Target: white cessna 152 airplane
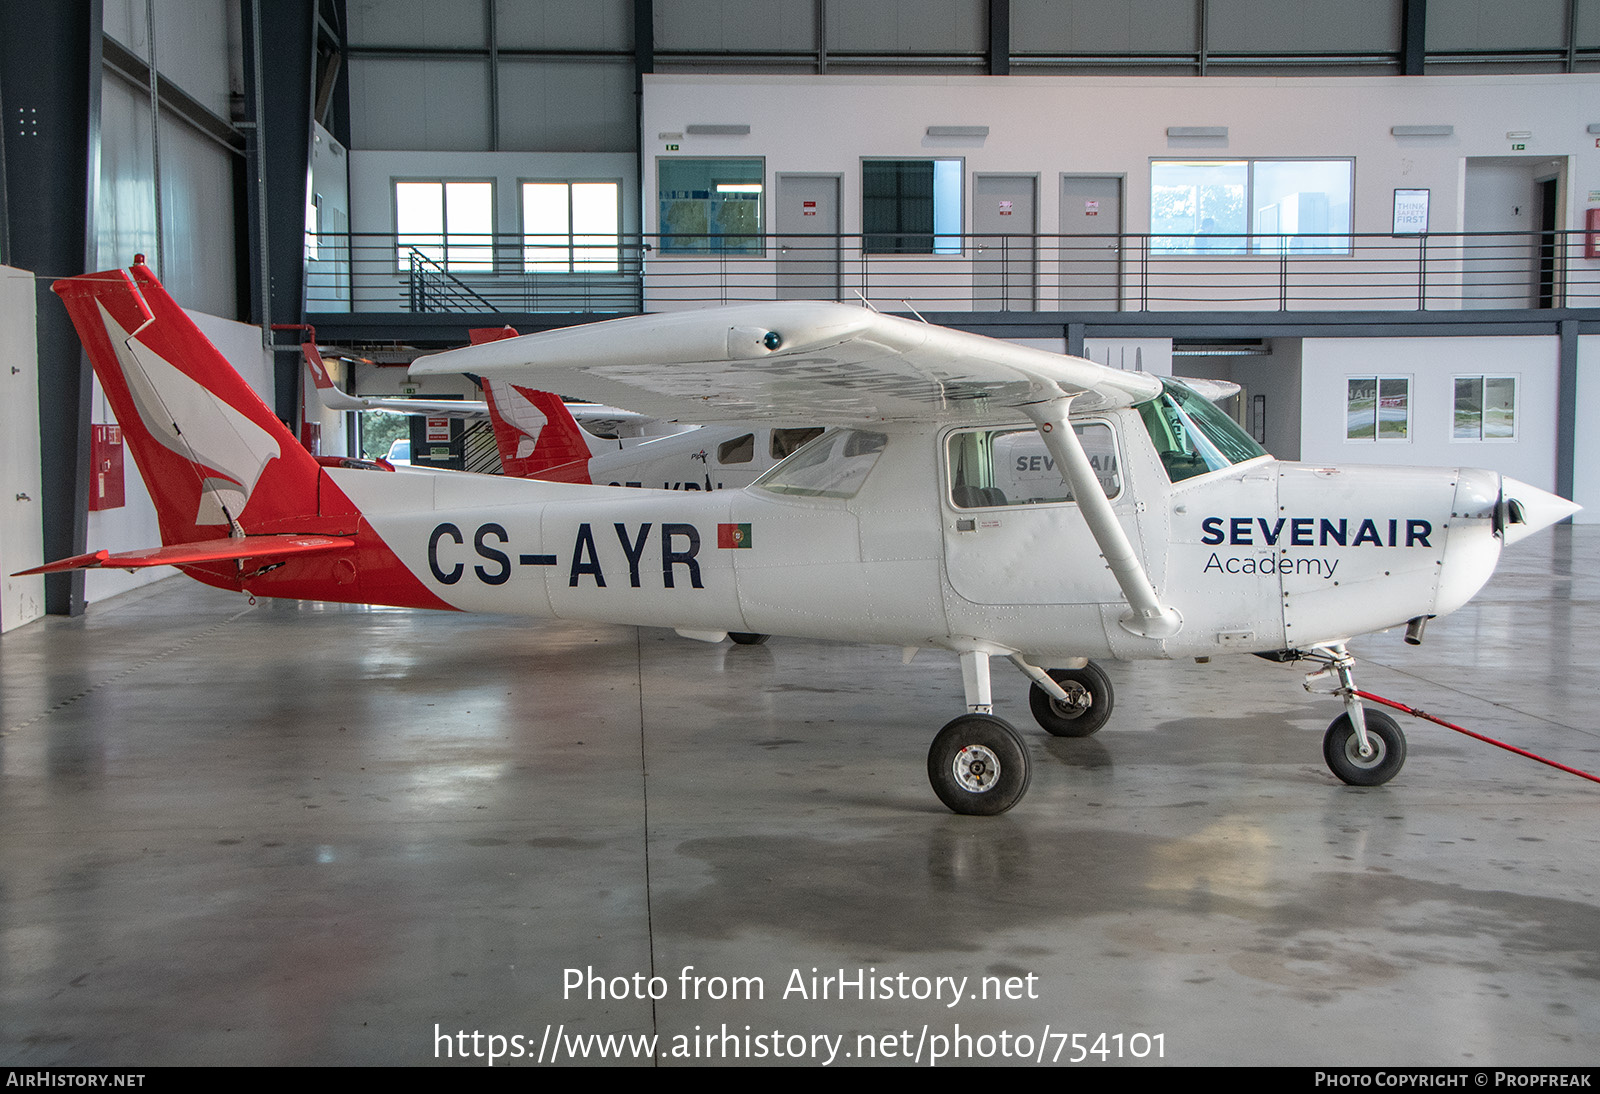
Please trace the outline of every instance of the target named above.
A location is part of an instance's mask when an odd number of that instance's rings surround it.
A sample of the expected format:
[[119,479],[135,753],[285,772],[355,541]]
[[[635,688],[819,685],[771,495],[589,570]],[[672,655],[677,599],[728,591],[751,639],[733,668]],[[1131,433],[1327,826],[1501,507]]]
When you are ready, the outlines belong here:
[[780,302],[638,317],[488,343],[418,360],[413,373],[465,372],[573,391],[671,420],[816,420],[835,426],[743,491],[692,492],[624,489],[401,468],[309,455],[141,265],[57,282],[158,508],[164,547],[121,554],[99,551],[41,568],[176,566],[209,585],[265,596],[501,612],[667,627],[711,642],[737,631],[948,649],[960,655],[967,710],[936,733],[927,773],[939,798],[956,813],[995,814],[1014,806],[1029,785],[1029,748],[991,709],[990,660],[1005,657],[1033,681],[1032,713],[1049,733],[1086,736],[1105,724],[1114,696],[1093,658],[1187,658],[1239,651],[1313,660],[1345,701],[1323,744],[1333,773],[1350,784],[1379,785],[1400,770],[1406,744],[1393,720],[1360,704],[1345,643],[1350,636],[1407,623],[1414,639],[1427,619],[1458,609],[1488,580],[1502,547],[1576,510],[1549,493],[1485,470],[1308,467],[1275,461],[1217,409],[1179,383],[827,302]]

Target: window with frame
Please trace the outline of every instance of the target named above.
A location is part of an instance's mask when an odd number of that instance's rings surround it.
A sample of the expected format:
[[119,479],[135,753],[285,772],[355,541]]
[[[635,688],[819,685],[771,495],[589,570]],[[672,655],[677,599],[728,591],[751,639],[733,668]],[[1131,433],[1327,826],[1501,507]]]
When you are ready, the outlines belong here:
[[403,271],[417,264],[441,267],[452,272],[490,271],[494,269],[494,185],[492,181],[396,180],[394,184],[397,263]]
[[1342,255],[1351,254],[1353,159],[1297,160],[1243,159],[1239,160],[1154,160],[1151,166],[1151,253],[1162,255]]
[[616,181],[524,181],[521,185],[523,237],[523,270],[532,273],[619,272],[620,264],[621,185]]
[[1475,441],[1516,440],[1517,378],[1510,376],[1475,375],[1454,377],[1454,414],[1452,440]]
[[659,158],[657,162],[660,253],[671,255],[730,254],[758,256],[766,253],[763,236],[764,180],[764,159],[724,159]]
[[[1029,426],[961,431],[950,435],[947,444],[951,504],[959,509],[1063,503],[1076,500],[1036,428]],[[1107,498],[1116,498],[1122,489],[1113,428],[1102,422],[1075,423],[1073,427]]]
[[863,252],[870,254],[962,254],[963,161],[959,159],[932,159],[928,160],[864,160],[862,166],[863,202]]
[[1401,376],[1347,377],[1346,441],[1409,441],[1409,396],[1410,378]]
[[774,428],[771,432],[769,440],[769,455],[776,460],[782,460],[824,432],[823,427],[794,427],[792,428]]
[[718,463],[724,465],[748,463],[754,461],[755,441],[753,432],[722,443],[718,449]]
[[770,469],[753,483],[752,487],[787,496],[838,499],[850,499],[858,493],[886,445],[888,436],[877,432],[852,429],[836,429],[827,432],[804,446],[791,457]]

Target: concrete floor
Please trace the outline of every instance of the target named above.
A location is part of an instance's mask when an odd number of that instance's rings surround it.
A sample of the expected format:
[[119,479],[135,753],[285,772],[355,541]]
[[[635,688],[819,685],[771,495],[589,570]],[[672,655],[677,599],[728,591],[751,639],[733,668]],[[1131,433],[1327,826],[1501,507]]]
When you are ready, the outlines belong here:
[[[1592,1065],[1600,1055],[1600,787],[1409,718],[1410,761],[1395,783],[1365,791],[1337,784],[1321,762],[1321,734],[1338,705],[1301,691],[1301,669],[1241,657],[1209,663],[1109,665],[1120,703],[1110,726],[1092,741],[1053,740],[1031,727],[1021,675],[996,670],[997,709],[1029,736],[1035,768],[1029,797],[1000,819],[948,815],[926,785],[925,751],[933,732],[962,706],[954,657],[776,639],[766,647],[706,646],[662,631],[243,600],[178,578],[92,608],[83,619],[46,619],[0,642],[0,1055],[4,1064],[426,1063],[449,1051],[548,1047],[555,1034],[658,1034],[660,1054],[707,1052],[695,1034],[749,1034],[752,1051],[804,1054],[859,1059],[858,1032],[895,1051],[1038,1052],[1066,1061],[1099,1043],[1113,1061],[1182,1063]],[[1600,648],[1600,527],[1547,532],[1509,552],[1489,589],[1412,650],[1394,633],[1361,641],[1358,683],[1582,768],[1600,770],[1595,649]],[[963,1000],[806,999],[813,971],[917,993],[941,977],[968,978]],[[563,992],[567,969],[608,977],[659,976],[657,1001]],[[704,999],[736,977],[760,977],[762,1001]],[[983,976],[1019,997],[977,999]],[[695,1000],[680,975],[710,979]]]

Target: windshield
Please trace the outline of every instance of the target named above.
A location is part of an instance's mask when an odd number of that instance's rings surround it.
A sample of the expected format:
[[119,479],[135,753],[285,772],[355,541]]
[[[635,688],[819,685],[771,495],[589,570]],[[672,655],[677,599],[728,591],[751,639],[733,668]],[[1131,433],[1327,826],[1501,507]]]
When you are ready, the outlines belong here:
[[1138,406],[1138,410],[1170,480],[1177,482],[1268,454],[1241,427],[1212,403],[1180,382],[1166,378],[1162,395]]

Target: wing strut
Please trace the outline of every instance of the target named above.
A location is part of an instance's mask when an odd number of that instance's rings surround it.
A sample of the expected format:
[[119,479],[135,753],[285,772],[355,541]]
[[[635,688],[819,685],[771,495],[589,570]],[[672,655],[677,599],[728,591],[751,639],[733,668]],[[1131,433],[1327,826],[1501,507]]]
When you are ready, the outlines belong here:
[[1069,419],[1072,395],[1027,405],[1022,408],[1037,425],[1042,439],[1058,465],[1101,552],[1133,610],[1119,618],[1120,625],[1132,634],[1153,639],[1171,638],[1181,630],[1182,618],[1176,610],[1162,605],[1110,503]]

